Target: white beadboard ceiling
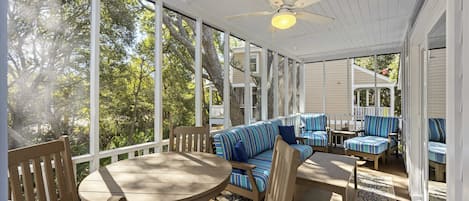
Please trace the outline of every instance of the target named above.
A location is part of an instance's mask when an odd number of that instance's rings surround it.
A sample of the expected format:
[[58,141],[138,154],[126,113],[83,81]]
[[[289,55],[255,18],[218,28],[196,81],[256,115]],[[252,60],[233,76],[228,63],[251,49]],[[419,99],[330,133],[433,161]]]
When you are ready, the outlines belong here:
[[332,24],[316,24],[299,20],[293,28],[286,30],[277,30],[272,32],[269,16],[261,17],[251,17],[229,20],[224,17],[247,12],[264,11],[272,10],[267,0],[163,0],[166,6],[193,17],[197,17],[214,26],[233,33],[242,38],[274,50],[293,58],[308,61],[313,61],[342,58],[353,56],[398,52],[403,41],[410,19],[413,15],[414,8],[418,0],[322,0],[317,4],[310,6],[305,10],[336,18]]

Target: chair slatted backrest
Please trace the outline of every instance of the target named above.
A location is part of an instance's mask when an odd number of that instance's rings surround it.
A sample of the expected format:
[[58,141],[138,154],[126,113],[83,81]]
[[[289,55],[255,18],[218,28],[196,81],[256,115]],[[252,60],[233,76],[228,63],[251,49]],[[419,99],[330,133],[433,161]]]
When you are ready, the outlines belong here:
[[174,133],[170,135],[170,140],[169,151],[178,152],[202,152],[211,153],[213,152],[211,139],[208,127],[192,127],[185,126],[181,127],[174,128]]
[[273,158],[269,181],[265,197],[265,201],[292,201],[294,196],[296,183],[297,169],[300,163],[300,155],[299,151],[289,146],[286,142],[282,140],[281,136],[277,136],[273,153]]
[[78,195],[74,176],[69,141],[68,137],[63,136],[56,140],[28,147],[21,148],[9,151],[8,156],[9,184],[10,196],[13,201],[44,201],[48,200],[53,201],[78,201]]

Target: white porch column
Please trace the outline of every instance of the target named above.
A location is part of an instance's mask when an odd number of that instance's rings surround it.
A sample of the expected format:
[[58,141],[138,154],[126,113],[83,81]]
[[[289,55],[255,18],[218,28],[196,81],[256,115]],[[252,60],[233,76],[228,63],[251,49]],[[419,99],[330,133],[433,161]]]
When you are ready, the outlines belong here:
[[351,79],[350,81],[351,85],[349,89],[351,91],[352,95],[350,98],[351,98],[351,102],[350,105],[352,109],[351,110],[351,114],[354,115],[355,113],[354,102],[355,96],[354,77],[354,70],[353,66],[354,64],[354,60],[352,59],[350,59],[350,67],[349,65],[351,76],[350,74]]
[[229,41],[230,33],[228,32],[224,32],[224,73],[223,71],[224,77],[223,76],[224,80],[223,98],[224,112],[223,110],[224,116],[224,128],[230,128],[231,126],[230,111],[230,84],[229,75],[230,66],[228,61],[230,61],[230,50]]
[[357,106],[359,109],[360,105],[360,90],[358,89],[356,90],[357,96]]
[[[210,120],[211,115],[212,103],[213,99],[212,95],[213,97],[213,86],[211,85],[209,85],[209,113],[208,115]],[[213,129],[212,128],[212,125],[209,119],[209,130]]]
[[300,98],[299,102],[300,106],[299,107],[300,111],[298,112],[303,113],[305,113],[305,66],[304,62],[301,62],[300,65],[300,78],[299,76],[300,82]]
[[202,126],[203,122],[202,121],[202,114],[203,94],[202,71],[202,46],[201,48],[202,42],[202,25],[203,27],[202,20],[199,18],[196,19],[195,42],[195,122],[196,126]]
[[8,5],[8,1],[4,0],[5,1],[0,1],[0,162],[0,200],[8,200],[8,159],[8,143],[7,120],[7,94],[8,96],[7,81],[8,64],[7,60],[8,48],[7,15]]
[[244,79],[245,83],[244,94],[244,110],[245,124],[247,125],[251,123],[252,115],[252,101],[251,103],[252,97],[251,79],[250,64],[250,42],[246,40],[245,44],[244,67]]
[[391,98],[390,103],[390,116],[395,116],[395,111],[394,113],[395,107],[395,91],[394,87],[390,87],[389,89],[390,89]]
[[446,143],[448,144],[447,155],[446,177],[448,186],[447,189],[447,200],[466,200],[469,196],[469,175],[467,171],[469,168],[469,139],[467,132],[469,129],[469,94],[469,71],[467,65],[469,61],[468,54],[469,56],[469,3],[464,0],[452,0],[447,2],[446,23],[447,21],[447,61],[446,88],[447,94],[446,98],[447,138]]
[[326,113],[326,100],[327,102],[326,98],[327,94],[326,87],[326,64],[324,60],[323,63],[323,81],[322,85],[323,91],[323,113]]
[[380,98],[381,92],[381,88],[378,88],[375,94],[376,94],[377,103],[376,101],[375,106],[379,109],[381,106],[381,96]]
[[99,142],[99,80],[99,66],[100,44],[99,38],[100,32],[100,0],[92,0],[91,5],[91,23],[90,46],[91,50],[90,55],[90,122],[90,153],[93,157],[93,159],[90,163],[90,171],[98,170],[99,166],[99,160],[98,155],[100,151]]
[[155,80],[154,105],[155,112],[154,129],[154,142],[160,142],[163,137],[163,129],[162,125],[163,117],[163,111],[162,104],[163,106],[162,89],[163,83],[162,79],[163,57],[162,45],[163,31],[163,21],[162,23],[163,15],[163,5],[162,0],[156,0],[155,3],[155,63]]
[[279,96],[279,80],[278,76],[279,76],[278,72],[279,68],[279,62],[278,53],[276,52],[274,52],[273,65],[273,106],[273,118],[277,118],[279,115],[279,110],[278,112],[279,106],[278,108],[279,102],[278,103]]
[[378,108],[380,104],[379,103],[379,92],[377,86],[377,55],[374,55],[373,65],[374,71],[374,92],[375,98],[374,103],[375,111],[374,115],[378,115]]
[[283,74],[284,82],[284,116],[288,116],[290,114],[289,109],[289,99],[290,101],[289,92],[289,58],[285,56],[284,59],[284,76]]
[[261,62],[262,66],[260,67],[261,75],[261,119],[263,120],[267,120],[268,118],[268,94],[267,81],[268,77],[267,73],[268,69],[268,57],[267,59],[268,49],[266,48],[262,48],[261,57]]
[[299,62],[295,61],[293,63],[292,75],[293,73],[293,80],[292,82],[294,86],[292,86],[293,102],[293,109],[292,114],[294,114],[298,113],[298,103],[297,90],[298,92],[297,85],[297,77],[298,63]]
[[369,107],[369,89],[366,89],[366,107]]

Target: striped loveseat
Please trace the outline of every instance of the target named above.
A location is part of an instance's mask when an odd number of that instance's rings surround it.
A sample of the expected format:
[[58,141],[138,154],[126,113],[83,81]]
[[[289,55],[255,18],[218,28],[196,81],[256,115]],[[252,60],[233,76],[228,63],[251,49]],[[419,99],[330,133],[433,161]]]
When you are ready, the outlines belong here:
[[[271,120],[273,121],[260,122],[250,125],[236,127],[228,130],[221,131],[215,134],[213,138],[214,139],[215,151],[217,155],[231,162],[234,170],[233,170],[227,190],[234,193],[247,197],[255,201],[262,200],[264,196],[271,168],[273,148],[275,143],[275,139],[279,132],[278,126],[283,124],[281,119]],[[240,140],[243,140],[247,154],[249,158],[248,163],[242,163],[233,161],[233,152],[235,144]],[[293,144],[292,147],[300,151],[301,157],[303,161],[312,155],[313,151],[310,146],[301,144]]]
[[330,136],[329,134],[330,130],[327,126],[327,116],[324,114],[314,114],[309,113],[309,114],[300,114],[301,124],[301,135],[304,139],[305,144],[312,146],[315,151],[319,151],[328,152],[328,148],[330,140]]
[[399,129],[399,119],[395,117],[367,116],[365,116],[365,123],[364,130],[359,132],[360,136],[349,139],[344,141],[345,151],[346,155],[352,155],[364,157],[370,160],[374,161],[374,169],[378,170],[378,162],[381,157],[385,161],[387,153],[391,153],[393,150],[397,149],[397,140]]
[[429,165],[435,169],[435,179],[438,181],[444,181],[444,174],[446,167],[446,146],[445,142],[446,138],[446,124],[444,118],[429,118],[428,122],[429,130],[428,129],[429,134],[428,151]]

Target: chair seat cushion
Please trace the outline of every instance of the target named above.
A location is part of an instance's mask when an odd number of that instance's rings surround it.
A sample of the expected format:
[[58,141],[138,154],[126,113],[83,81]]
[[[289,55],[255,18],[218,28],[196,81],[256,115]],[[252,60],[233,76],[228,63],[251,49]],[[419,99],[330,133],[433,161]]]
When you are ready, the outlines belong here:
[[388,146],[388,138],[386,138],[375,136],[361,136],[359,137],[355,137],[344,141],[344,145],[346,150],[350,150],[354,151],[367,153],[374,154],[380,154],[387,150]]
[[[271,161],[267,161],[255,159],[253,158],[254,159],[249,159],[248,164],[252,164],[257,166],[252,171],[257,186],[259,191],[263,193],[266,188],[266,187],[270,173],[271,163]],[[233,172],[230,178],[230,183],[232,184],[248,190],[252,190],[252,186],[247,175],[245,174],[241,174],[238,172]]]
[[[249,164],[257,165],[252,171],[259,191],[262,192],[265,190],[268,179],[270,174],[270,170],[272,161],[273,150],[268,150],[259,154],[248,160]],[[233,171],[230,180],[231,184],[235,185],[248,190],[252,190],[252,187],[248,177],[245,172],[237,171]],[[297,144],[289,145],[296,149],[300,152],[300,158],[304,161],[310,157],[314,153],[311,147],[307,145]]]
[[310,157],[313,153],[313,151],[312,147],[308,145],[298,144],[292,144],[294,145],[289,145],[294,148],[300,152],[300,158],[303,162],[304,161]]
[[308,139],[305,140],[305,144],[312,146],[325,147],[327,147],[328,143],[328,136],[326,131],[306,131],[301,134],[301,136]]
[[438,142],[429,141],[428,146],[429,151],[428,156],[429,160],[435,162],[443,164],[446,164],[446,144]]

